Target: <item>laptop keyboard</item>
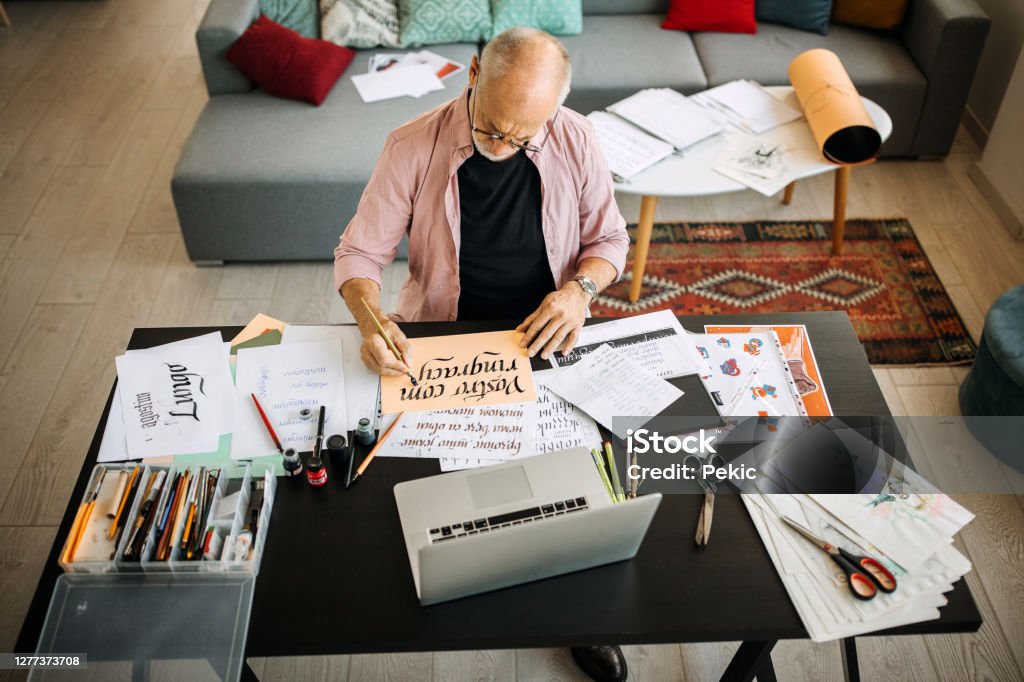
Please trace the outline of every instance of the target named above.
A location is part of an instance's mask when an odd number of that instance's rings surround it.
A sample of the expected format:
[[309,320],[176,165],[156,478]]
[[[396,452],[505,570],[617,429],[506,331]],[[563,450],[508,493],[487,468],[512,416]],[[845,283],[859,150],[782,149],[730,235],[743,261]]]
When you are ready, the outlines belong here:
[[497,531],[501,529],[528,524],[550,518],[587,509],[588,505],[586,497],[578,497],[558,501],[484,518],[468,520],[430,529],[428,533],[431,543],[444,541]]

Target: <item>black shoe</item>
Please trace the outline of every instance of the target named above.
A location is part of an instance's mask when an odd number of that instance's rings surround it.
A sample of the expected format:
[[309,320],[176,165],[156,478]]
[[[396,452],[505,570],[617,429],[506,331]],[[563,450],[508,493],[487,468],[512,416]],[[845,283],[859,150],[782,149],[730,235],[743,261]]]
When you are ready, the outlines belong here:
[[626,661],[619,646],[591,646],[589,647],[575,647],[571,648],[572,657],[581,670],[589,677],[596,682],[626,682],[628,671]]

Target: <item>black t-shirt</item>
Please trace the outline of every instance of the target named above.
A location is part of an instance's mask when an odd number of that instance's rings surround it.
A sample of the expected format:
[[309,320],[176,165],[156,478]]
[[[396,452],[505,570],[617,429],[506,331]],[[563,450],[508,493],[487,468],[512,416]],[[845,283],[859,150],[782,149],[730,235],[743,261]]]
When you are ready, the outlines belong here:
[[554,280],[549,266],[541,221],[541,195],[539,171],[522,150],[506,161],[491,162],[474,148],[474,153],[457,170],[461,213],[461,244],[459,258],[461,292],[458,307],[458,320],[493,319],[523,319],[537,308],[545,296],[555,289]]

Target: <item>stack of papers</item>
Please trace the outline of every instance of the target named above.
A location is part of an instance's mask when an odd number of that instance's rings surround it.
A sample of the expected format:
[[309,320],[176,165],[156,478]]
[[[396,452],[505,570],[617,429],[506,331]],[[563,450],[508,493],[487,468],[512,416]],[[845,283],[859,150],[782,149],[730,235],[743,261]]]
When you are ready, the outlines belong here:
[[[898,493],[835,495],[746,494],[741,497],[812,641],[823,642],[938,618],[939,608],[947,603],[944,594],[971,569],[970,561],[952,546],[954,535],[972,519],[973,515],[911,471],[904,469],[893,487]],[[879,592],[875,598],[864,602],[853,597],[839,568],[827,554],[781,520],[785,514],[817,536],[856,555],[869,555],[883,562],[897,579],[897,588],[891,595]]]
[[787,105],[772,95],[758,83],[746,80],[736,80],[693,95],[690,100],[704,107],[706,111],[720,120],[731,124],[753,135],[759,135],[784,124],[803,118],[802,112]]
[[373,55],[370,59],[368,74],[352,76],[352,81],[364,102],[372,102],[404,96],[419,97],[429,92],[444,89],[441,80],[461,72],[465,69],[464,65],[427,50],[417,52],[403,53],[381,53]]
[[723,130],[723,123],[710,115],[706,109],[690,101],[686,96],[668,88],[644,89],[608,107],[609,111],[632,123],[662,140],[667,141],[680,151]]

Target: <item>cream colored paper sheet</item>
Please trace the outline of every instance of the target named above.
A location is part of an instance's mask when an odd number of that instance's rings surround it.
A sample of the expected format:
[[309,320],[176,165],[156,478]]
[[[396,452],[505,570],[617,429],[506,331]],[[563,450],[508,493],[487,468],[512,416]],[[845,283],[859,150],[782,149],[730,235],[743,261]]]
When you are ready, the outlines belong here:
[[513,331],[504,331],[412,339],[412,372],[419,384],[414,387],[407,376],[381,377],[381,413],[416,412],[536,401],[536,391],[527,353],[519,344],[523,334]]

